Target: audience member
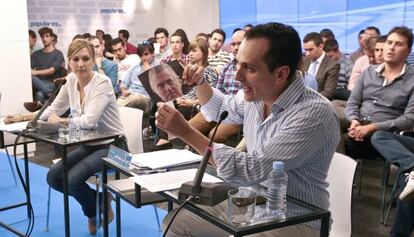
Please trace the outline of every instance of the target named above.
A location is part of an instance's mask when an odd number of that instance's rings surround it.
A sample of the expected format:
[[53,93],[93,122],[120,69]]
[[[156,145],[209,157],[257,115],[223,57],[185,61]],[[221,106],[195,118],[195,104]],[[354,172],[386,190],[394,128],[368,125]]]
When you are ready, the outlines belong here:
[[253,25],[251,24],[246,24],[243,28],[244,31],[246,32],[250,31],[253,27]]
[[137,51],[137,48],[132,44],[128,42],[130,36],[129,32],[125,29],[122,29],[118,31],[118,38],[122,39],[126,48],[126,52],[127,54],[131,54],[136,55]]
[[113,39],[111,35],[110,34],[107,34],[103,35],[103,40],[102,42],[104,46],[104,55],[107,59],[112,60],[113,60],[115,55],[113,54],[112,45],[112,41]]
[[95,33],[95,35],[102,43],[104,40],[103,35],[104,37],[105,33],[103,30],[99,29],[97,29]]
[[303,40],[305,53],[305,57],[303,63],[304,70],[317,79],[318,85],[318,92],[320,93],[330,100],[334,98],[336,88],[339,74],[340,66],[335,60],[328,57],[323,50],[324,45],[321,37],[317,32],[313,32],[306,35]]
[[147,42],[138,45],[137,53],[140,58],[141,62],[133,67],[126,75],[124,79],[120,84],[121,94],[117,101],[120,106],[132,107],[137,108],[143,110],[146,115],[149,111],[150,99],[148,94],[138,76],[145,71],[156,65],[154,59],[154,48],[152,44]]
[[220,75],[224,66],[229,63],[231,59],[231,55],[221,49],[225,41],[226,37],[226,36],[225,32],[221,29],[215,29],[210,33],[209,44],[209,51],[208,60],[210,67],[216,70],[217,74]]
[[365,55],[364,53],[365,43],[365,29],[359,31],[358,36],[358,42],[359,48],[355,51],[350,54],[350,58],[353,63],[359,58]]
[[394,224],[393,225],[390,233],[390,237],[409,237],[412,235],[414,228],[414,174],[414,138],[407,136],[403,136],[384,131],[378,131],[372,136],[371,140],[372,144],[385,159],[393,164],[398,165],[401,173],[406,173],[407,178],[405,177],[399,180],[400,186],[405,188],[401,193],[397,202]]
[[343,54],[339,49],[339,45],[336,39],[330,39],[324,42],[324,50],[327,56],[337,61],[340,66],[337,85],[333,99],[338,100],[347,100],[351,92],[347,89],[353,65],[351,60]]
[[184,53],[184,42],[182,39],[182,34],[178,32],[175,32],[175,33],[171,35],[170,40],[171,49],[172,53],[161,60],[161,64],[163,64],[171,61],[178,60],[181,64],[186,65],[190,62],[188,57],[189,56]]
[[119,88],[117,79],[118,77],[118,65],[114,62],[105,58],[103,52],[104,52],[104,48],[102,43],[99,39],[98,37],[92,36],[91,35],[90,40],[90,41],[94,48],[95,62],[95,66],[94,64],[93,70],[105,75],[111,79],[112,85],[113,88],[116,95],[119,94]]
[[119,38],[114,38],[116,39],[113,39],[111,44],[114,55],[114,62],[117,63],[118,67],[118,82],[124,80],[126,74],[135,66],[140,63],[140,59],[137,54],[132,54],[128,55],[126,52],[125,44],[123,40]]
[[384,46],[384,63],[377,66],[370,66],[362,74],[351,93],[345,109],[346,118],[351,123],[345,141],[346,154],[354,158],[363,158],[367,159],[379,157],[378,153],[372,146],[370,140],[371,135],[376,131],[380,130],[387,131],[412,129],[414,125],[414,68],[405,62],[411,50],[413,42],[413,35],[411,29],[404,27],[394,27],[388,34],[386,42]]
[[325,28],[326,29],[322,29],[319,34],[322,38],[324,44],[327,40],[334,40],[335,38],[335,36],[333,32],[332,31],[332,30]]
[[378,38],[375,45],[375,52],[374,50],[375,60],[376,64],[382,64],[384,61],[383,54],[383,50],[384,46],[387,36],[383,35]]
[[[215,87],[225,94],[236,95],[239,90],[243,87],[239,81],[235,80],[236,76],[237,66],[236,57],[241,43],[244,38],[245,34],[244,30],[239,29],[239,30],[233,32],[231,45],[234,57],[223,69],[223,72],[219,76]],[[197,130],[211,138],[213,134],[214,128],[217,124],[213,121],[207,121],[201,112],[198,112],[194,117],[189,120],[189,124]],[[223,143],[227,141],[232,135],[237,134],[240,130],[240,125],[237,124],[221,123],[217,129],[216,134],[214,138],[214,142]]]
[[175,33],[179,34],[181,37],[182,41],[184,44],[183,50],[182,50],[184,54],[188,54],[190,50],[189,47],[190,47],[190,43],[188,39],[187,35],[183,29],[180,28],[176,30]]
[[35,95],[35,104],[28,107],[26,106],[29,111],[33,112],[37,110],[51,94],[55,89],[53,81],[57,78],[61,77],[62,68],[64,65],[64,58],[62,52],[56,49],[53,44],[52,40],[53,30],[47,27],[44,27],[38,30],[44,47],[40,50],[35,51],[31,56],[31,64],[32,84],[36,92]]
[[356,60],[352,69],[351,75],[348,84],[348,90],[352,91],[357,82],[361,76],[361,75],[369,66],[370,65],[374,65],[376,64],[375,55],[375,48],[376,42],[378,39],[378,37],[369,37],[365,39],[364,55]]
[[208,45],[209,34],[201,32],[202,33],[199,33],[196,35],[196,39],[200,38],[204,39],[207,43]]
[[[215,70],[209,67],[208,59],[208,42],[203,39],[195,39],[189,46],[190,50],[189,54],[189,58],[192,65],[196,65],[205,68],[204,73],[204,78],[213,88],[216,85],[218,76]],[[200,104],[197,98],[196,92],[194,87],[191,91],[184,95],[183,97],[177,98],[177,104],[182,107],[187,106],[193,107]]]
[[37,46],[37,38],[36,33],[32,30],[29,29],[29,40],[30,54],[31,54],[35,51],[39,49]]
[[160,28],[155,29],[154,36],[156,40],[156,43],[158,43],[160,47],[159,52],[155,52],[155,58],[156,64],[159,64],[163,58],[164,58],[168,56],[173,53],[172,52],[171,49],[168,43],[169,43],[169,33],[166,28]]
[[[202,68],[186,68],[183,78],[187,84],[198,84],[197,93],[201,103],[203,114],[213,120],[222,111],[229,111],[228,123],[244,124],[247,152],[243,152],[222,144],[214,143],[210,162],[216,166],[218,175],[226,181],[235,185],[249,186],[258,193],[264,193],[260,185],[268,186],[266,180],[274,161],[283,161],[289,177],[287,191],[288,195],[324,209],[329,209],[329,194],[326,188],[328,184],[325,180],[334,151],[339,138],[339,128],[336,116],[329,102],[319,94],[304,86],[302,78],[295,72],[302,54],[299,35],[292,27],[277,23],[270,23],[263,25],[258,25],[248,32],[240,47],[237,57],[238,66],[237,79],[245,87],[235,96],[226,96],[202,81]],[[156,123],[158,127],[180,138],[195,149],[201,154],[208,147],[209,139],[190,126],[178,111],[166,105],[160,105],[156,117]],[[177,214],[168,236],[230,236],[227,232],[184,209]],[[314,221],[307,223],[264,232],[256,236],[319,236],[320,221]],[[227,218],[227,202],[223,202],[210,211],[219,217]],[[171,212],[164,221],[167,222],[171,216]],[[289,209],[294,212],[303,210]],[[257,209],[263,213],[266,209]]]

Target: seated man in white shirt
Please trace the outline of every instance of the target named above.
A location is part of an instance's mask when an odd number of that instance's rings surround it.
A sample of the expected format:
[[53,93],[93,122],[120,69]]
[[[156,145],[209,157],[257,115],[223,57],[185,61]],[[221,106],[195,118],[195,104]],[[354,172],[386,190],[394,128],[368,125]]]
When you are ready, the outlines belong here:
[[112,40],[111,44],[114,56],[114,57],[113,61],[118,64],[118,81],[123,81],[126,75],[132,68],[140,63],[140,58],[135,54],[128,55],[126,52],[126,47],[125,43],[122,39],[118,38],[116,38]]
[[125,76],[124,80],[120,81],[120,86],[121,94],[117,101],[120,106],[132,107],[140,109],[144,111],[144,113],[148,113],[150,100],[149,95],[145,89],[142,83],[138,77],[141,73],[149,69],[155,65],[154,58],[154,48],[152,44],[148,42],[138,45],[137,53],[140,58],[141,62],[133,67]]
[[[223,111],[230,112],[225,122],[245,125],[243,129],[246,141],[247,153],[222,144],[213,144],[210,162],[217,167],[218,176],[237,186],[250,186],[254,190],[260,192],[260,185],[268,186],[266,180],[274,161],[283,161],[289,178],[286,194],[325,209],[329,209],[329,195],[327,187],[326,177],[335,148],[339,140],[339,123],[331,103],[317,92],[306,87],[300,73],[296,71],[302,54],[301,43],[298,33],[292,27],[277,23],[268,23],[255,26],[251,31],[247,32],[236,57],[237,63],[236,79],[242,84],[243,88],[236,96],[224,95],[203,80],[203,68],[194,65],[185,69],[182,80],[189,85],[196,84],[198,97],[202,106],[201,110],[206,119],[213,120]],[[194,128],[190,126],[180,113],[167,105],[160,103],[156,116],[156,126],[177,137],[193,147],[198,153],[203,153],[208,147],[209,139]],[[229,234],[186,210],[181,210],[176,217],[167,236],[229,236]],[[320,221],[286,227],[261,233],[254,236],[285,236],[310,237],[319,236]],[[227,219],[227,202],[221,202],[210,211],[222,218]],[[299,211],[288,205],[289,212]],[[167,215],[166,224],[172,215]]]

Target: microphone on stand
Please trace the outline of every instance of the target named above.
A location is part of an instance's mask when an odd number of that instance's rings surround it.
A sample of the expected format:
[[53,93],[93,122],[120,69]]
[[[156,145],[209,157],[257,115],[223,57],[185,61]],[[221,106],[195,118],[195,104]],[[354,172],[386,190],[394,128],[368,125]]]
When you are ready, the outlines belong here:
[[51,104],[56,97],[62,86],[66,83],[66,79],[58,79],[60,80],[56,80],[55,85],[57,85],[57,87],[49,98],[39,111],[38,111],[36,115],[27,125],[26,131],[33,132],[37,130],[41,131],[47,134],[50,133],[57,132],[59,126],[58,124],[44,123],[38,123],[38,121],[40,117],[48,106]]
[[227,191],[232,188],[230,185],[222,183],[201,183],[210,157],[212,153],[212,143],[218,127],[224,119],[225,120],[228,115],[228,111],[224,111],[220,114],[220,118],[214,131],[209,144],[204,153],[200,164],[194,179],[194,181],[187,182],[182,185],[179,191],[178,197],[179,201],[184,201],[193,195],[192,202],[203,205],[213,206],[227,199]]

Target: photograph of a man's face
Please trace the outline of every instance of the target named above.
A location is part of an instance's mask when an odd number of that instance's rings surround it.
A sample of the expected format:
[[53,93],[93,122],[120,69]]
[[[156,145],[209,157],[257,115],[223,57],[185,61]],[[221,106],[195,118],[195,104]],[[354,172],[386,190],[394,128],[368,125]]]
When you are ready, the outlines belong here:
[[189,92],[193,86],[189,86],[182,83],[181,77],[183,73],[184,68],[179,61],[175,60],[167,63],[158,65],[153,67],[142,73],[138,76],[145,89],[148,93],[153,103],[173,101]]
[[178,76],[171,67],[167,64],[162,64],[149,69],[149,83],[152,90],[154,92],[165,102],[175,100],[183,95],[181,87],[181,81]]

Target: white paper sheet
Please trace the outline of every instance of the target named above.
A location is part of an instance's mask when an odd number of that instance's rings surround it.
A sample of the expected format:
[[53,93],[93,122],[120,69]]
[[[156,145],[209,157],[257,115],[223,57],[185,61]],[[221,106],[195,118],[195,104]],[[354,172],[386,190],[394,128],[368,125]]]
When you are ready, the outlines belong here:
[[[184,170],[174,171],[153,174],[130,177],[130,179],[136,183],[152,192],[156,192],[169,190],[176,189],[180,188],[182,184],[189,181],[193,181],[196,173],[197,169],[188,169]],[[214,183],[218,183],[223,181],[218,178],[213,176],[205,173],[203,177],[203,182]]]
[[12,132],[13,131],[21,131],[25,129],[27,127],[28,121],[21,122],[8,124],[4,124],[4,118],[2,118],[0,122],[0,131]]
[[175,149],[166,150],[151,152],[135,154],[133,156],[131,163],[137,166],[145,167],[149,167],[153,169],[157,169],[161,168],[172,167],[180,165],[195,163],[201,161],[201,156],[193,153],[187,150],[181,149],[183,150]]

